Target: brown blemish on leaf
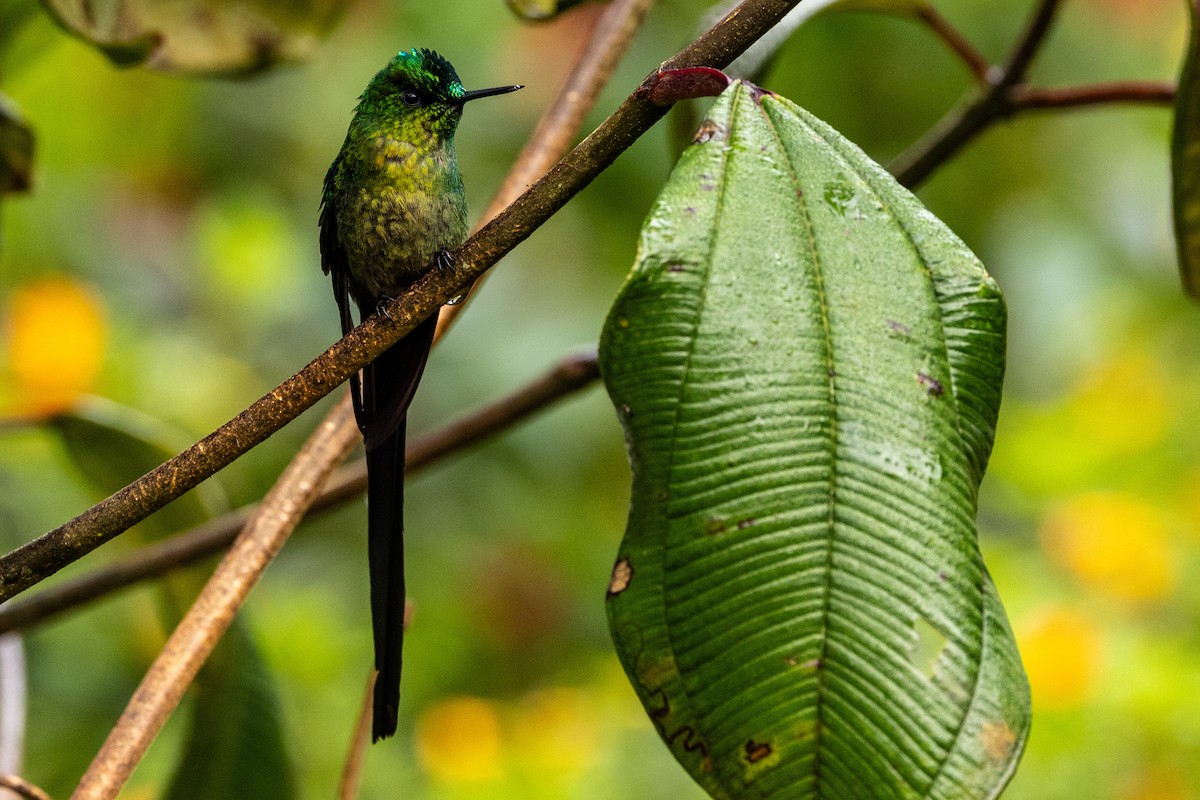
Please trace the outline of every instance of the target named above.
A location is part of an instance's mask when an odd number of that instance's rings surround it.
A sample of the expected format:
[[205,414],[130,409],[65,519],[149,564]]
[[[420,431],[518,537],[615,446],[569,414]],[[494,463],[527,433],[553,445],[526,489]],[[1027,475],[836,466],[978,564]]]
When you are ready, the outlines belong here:
[[747,518],[738,522],[737,526],[739,530],[743,530],[747,528],[751,527],[756,524],[757,520],[754,518]]
[[706,119],[700,126],[694,136],[692,142],[695,144],[704,144],[714,139],[723,132],[713,121]]
[[654,725],[668,745],[672,747],[678,744],[687,753],[699,753],[701,758],[700,765],[706,771],[711,770],[712,762],[706,745],[691,725],[683,725],[668,733],[666,726],[667,721],[671,713],[670,702],[665,692],[660,690],[658,694],[662,704],[659,708],[648,711]]
[[704,529],[705,534],[711,536],[716,536],[725,533],[727,529],[727,523],[722,518],[712,517],[706,521]]
[[933,397],[941,397],[944,392],[944,386],[939,380],[923,372],[918,372],[916,378],[918,383],[923,386],[928,394]]
[[663,659],[644,664],[639,663],[638,676],[642,685],[649,689],[659,689],[664,683],[679,676],[678,668],[673,658],[668,657]]
[[907,337],[911,335],[911,330],[909,326],[895,320],[887,320],[887,326],[891,332],[900,336]]
[[983,723],[980,730],[979,738],[987,755],[994,761],[999,762],[1006,761],[1010,756],[1017,739],[1016,735],[1006,722],[1002,721]]
[[772,754],[773,750],[770,744],[765,742],[759,743],[752,739],[747,741],[745,748],[745,758],[751,764],[757,763],[768,757]]
[[612,573],[608,590],[608,596],[612,597],[619,594],[627,589],[633,576],[633,568],[628,558],[622,557],[615,563]]
[[674,273],[684,272],[686,268],[684,264],[678,263],[672,263],[667,265],[667,271]]

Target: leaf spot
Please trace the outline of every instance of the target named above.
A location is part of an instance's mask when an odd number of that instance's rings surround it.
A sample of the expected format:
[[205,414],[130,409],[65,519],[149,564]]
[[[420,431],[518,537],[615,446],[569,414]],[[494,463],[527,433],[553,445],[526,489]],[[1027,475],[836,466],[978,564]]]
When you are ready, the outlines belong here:
[[614,596],[619,594],[627,589],[633,576],[633,568],[631,563],[628,558],[622,557],[615,563],[612,573],[608,590],[608,596]]
[[769,757],[773,752],[772,746],[768,743],[764,742],[760,743],[750,739],[745,743],[745,758],[751,764],[755,764]]
[[983,723],[980,730],[979,739],[988,757],[997,762],[1006,761],[1010,756],[1017,739],[1016,735],[1006,722],[1002,721]]
[[712,120],[705,120],[701,125],[694,136],[692,141],[696,144],[701,144],[709,142],[723,132]]
[[923,372],[918,372],[916,378],[918,383],[924,387],[928,395],[935,397],[941,397],[944,392],[944,387],[941,381]]
[[726,521],[717,517],[710,517],[706,522],[704,530],[706,535],[715,536],[725,533],[728,527]]
[[740,520],[737,524],[738,530],[744,530],[755,525],[758,521],[753,517]]

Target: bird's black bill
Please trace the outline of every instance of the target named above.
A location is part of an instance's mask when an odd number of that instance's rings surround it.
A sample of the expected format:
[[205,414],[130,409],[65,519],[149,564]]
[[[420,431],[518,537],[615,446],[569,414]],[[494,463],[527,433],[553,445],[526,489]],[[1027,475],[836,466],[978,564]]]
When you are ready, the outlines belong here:
[[460,104],[468,101],[486,97],[508,93],[521,89],[524,85],[510,85],[470,91],[465,92],[458,100]]

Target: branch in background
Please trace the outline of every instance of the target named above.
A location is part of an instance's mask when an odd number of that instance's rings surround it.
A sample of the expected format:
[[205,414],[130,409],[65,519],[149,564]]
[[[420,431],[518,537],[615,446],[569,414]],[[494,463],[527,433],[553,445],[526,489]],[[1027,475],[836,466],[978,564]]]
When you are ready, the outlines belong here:
[[27,800],[51,800],[50,795],[35,785],[17,775],[5,774],[0,774],[0,787],[15,796]]
[[1173,82],[1159,81],[1127,81],[1058,88],[1037,88],[1025,86],[1014,87],[1011,97],[1011,104],[1014,111],[1034,109],[1056,109],[1075,108],[1099,104],[1122,103],[1170,104],[1174,102],[1176,87]]
[[[649,102],[644,84],[634,91],[607,120],[541,179],[453,254],[454,268],[431,271],[385,308],[388,313],[370,318],[289,379],[200,442],[72,520],[0,558],[0,601],[6,600],[99,546],[223,468],[306,410],[438,310],[554,214],[665,114],[667,109]],[[800,0],[747,0],[723,20],[659,68],[664,70],[695,66],[724,67],[760,35],[776,23]]]
[[1059,6],[1059,0],[1041,0],[1004,66],[986,71],[987,82],[971,99],[948,113],[919,141],[898,157],[889,167],[900,183],[911,188],[925,180],[932,172],[988,126],[997,120],[1011,115],[1015,110],[1012,99],[1015,89],[1023,80],[1039,48],[1045,40]]
[[[608,82],[655,0],[612,0],[599,18],[590,38],[556,97],[539,121],[529,141],[520,153],[514,166],[483,215],[482,220],[490,221],[566,154],[604,87]],[[463,303],[441,309],[436,335],[439,339],[468,304]],[[472,286],[468,299],[486,277],[481,275]]]
[[1008,60],[1001,69],[998,79],[994,84],[998,87],[1011,87],[1023,81],[1032,62],[1049,32],[1055,17],[1061,4],[1061,0],[1039,0],[1038,5]]
[[[0,606],[0,633],[26,628],[58,614],[139,582],[194,563],[228,548],[259,506],[253,505],[235,510],[163,542],[145,547],[128,557],[29,597]],[[406,471],[413,472],[507,430],[558,401],[591,385],[599,376],[595,350],[563,358],[551,371],[507,396],[410,444],[406,453]],[[340,469],[327,483],[308,509],[308,514],[328,510],[363,495],[366,485],[365,461],[360,460]]]
[[990,68],[988,60],[961,32],[932,5],[925,5],[918,10],[917,18],[945,43],[966,66],[979,83],[986,81]]
[[360,780],[365,758],[365,753],[370,744],[370,735],[373,716],[373,705],[375,672],[372,671],[365,682],[365,690],[340,779],[336,797],[340,800],[354,800],[358,797]]

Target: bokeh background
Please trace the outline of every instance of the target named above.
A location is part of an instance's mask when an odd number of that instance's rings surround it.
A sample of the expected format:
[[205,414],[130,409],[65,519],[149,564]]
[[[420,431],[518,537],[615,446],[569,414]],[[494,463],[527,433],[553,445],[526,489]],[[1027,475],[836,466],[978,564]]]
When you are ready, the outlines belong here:
[[[358,0],[308,61],[241,80],[184,78],[119,67],[39,14],[0,33],[0,89],[18,103],[38,135],[35,189],[0,206],[0,546],[7,550],[71,517],[100,498],[57,432],[29,421],[87,393],[143,413],[183,446],[225,421],[336,340],[336,314],[315,246],[318,191],[363,85],[397,48],[427,45],[450,57],[469,87],[521,81],[523,93],[470,106],[458,135],[460,158],[473,208],[482,209],[553,93],[600,8],[588,3],[548,26],[521,24],[499,0]],[[1009,372],[993,462],[981,495],[980,542],[1015,628],[1034,692],[1034,734],[1005,800],[1073,797],[1163,800],[1200,798],[1200,310],[1181,296],[1169,227],[1169,109],[1128,106],[1025,114],[991,130],[932,177],[919,194],[981,257],[1006,291],[1010,309]],[[415,477],[408,492],[408,578],[416,613],[407,643],[401,734],[367,753],[364,798],[702,798],[656,737],[623,676],[608,639],[602,599],[627,508],[629,479],[620,429],[598,385],[516,430]],[[636,230],[673,161],[665,125],[657,128],[497,269],[430,364],[409,428],[428,432],[538,375],[564,355],[595,340],[608,305],[633,259]],[[371,662],[362,502],[303,525],[253,594],[245,615],[275,679],[301,798],[332,796]],[[811,21],[788,44],[764,82],[823,117],[885,164],[918,136],[969,86],[966,71],[921,27],[889,17],[842,13]],[[165,637],[159,591],[139,587],[28,634],[30,705],[25,775],[57,797],[69,794]],[[1179,0],[1069,0],[1031,78],[1040,85],[1174,76],[1182,55],[1187,13]],[[655,9],[591,121],[596,123],[640,78],[690,38],[702,10],[696,2],[665,0]],[[326,409],[327,400],[214,479],[231,506],[259,499]],[[941,0],[937,6],[994,60],[1001,60],[1028,13],[1028,0]],[[191,706],[185,702],[125,791],[127,798],[159,797],[177,760]],[[131,550],[140,532],[112,543],[69,572],[73,575]],[[7,12],[31,0],[0,0]]]

